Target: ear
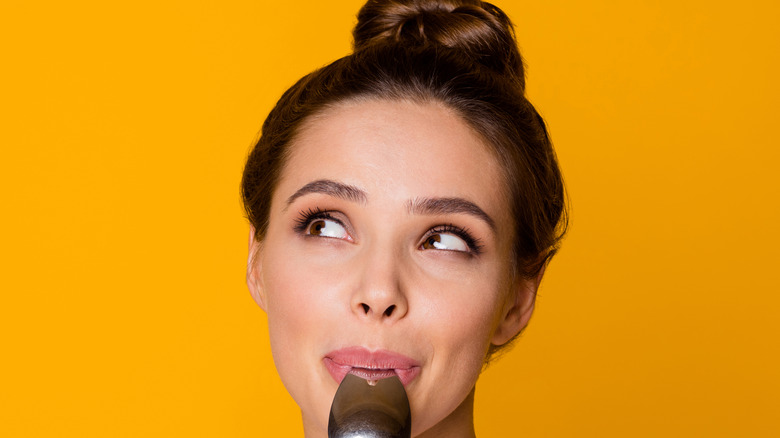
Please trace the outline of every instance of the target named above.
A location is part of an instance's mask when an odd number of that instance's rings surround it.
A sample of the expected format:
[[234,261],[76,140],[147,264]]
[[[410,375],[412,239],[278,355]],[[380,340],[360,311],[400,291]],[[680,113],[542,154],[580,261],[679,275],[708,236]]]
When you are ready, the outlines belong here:
[[262,242],[255,239],[255,228],[250,226],[248,250],[248,255],[246,277],[247,284],[252,297],[255,301],[264,311],[266,310],[265,295],[265,290],[263,286],[263,282],[262,271],[260,261],[262,258]]
[[534,310],[536,294],[544,273],[546,267],[545,263],[535,278],[527,279],[519,276],[515,281],[512,292],[508,298],[504,311],[503,317],[500,321],[490,342],[495,345],[502,345],[512,340],[520,331],[526,327]]

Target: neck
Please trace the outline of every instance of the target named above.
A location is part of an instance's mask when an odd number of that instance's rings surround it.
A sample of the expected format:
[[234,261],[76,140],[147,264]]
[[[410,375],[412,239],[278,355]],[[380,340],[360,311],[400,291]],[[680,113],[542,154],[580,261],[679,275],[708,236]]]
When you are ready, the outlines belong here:
[[473,410],[475,391],[473,388],[472,390],[463,402],[448,416],[437,424],[416,437],[417,438],[437,438],[441,437],[456,438],[475,438]]

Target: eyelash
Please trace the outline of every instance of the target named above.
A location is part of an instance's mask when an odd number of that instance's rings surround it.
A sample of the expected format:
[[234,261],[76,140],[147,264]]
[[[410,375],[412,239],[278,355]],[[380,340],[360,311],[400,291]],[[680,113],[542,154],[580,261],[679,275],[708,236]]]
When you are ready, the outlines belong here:
[[325,219],[332,220],[343,226],[343,223],[338,219],[332,216],[329,211],[320,209],[318,206],[316,209],[309,208],[308,210],[300,210],[298,217],[295,221],[294,229],[297,233],[304,234],[312,221],[316,219]]
[[[452,234],[464,240],[472,255],[479,255],[482,251],[483,246],[480,239],[474,238],[466,228],[460,227],[453,224],[437,225],[430,229],[425,235],[424,240],[435,234]],[[300,234],[305,234],[312,221],[319,219],[325,219],[332,220],[344,226],[343,222],[329,213],[331,212],[318,207],[313,209],[301,210],[298,216],[295,220],[294,231]]]

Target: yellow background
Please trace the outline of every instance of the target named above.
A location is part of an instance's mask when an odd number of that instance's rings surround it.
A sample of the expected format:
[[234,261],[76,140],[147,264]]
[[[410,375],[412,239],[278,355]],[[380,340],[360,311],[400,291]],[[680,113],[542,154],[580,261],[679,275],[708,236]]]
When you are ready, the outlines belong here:
[[[298,410],[277,379],[270,355],[264,316],[243,285],[247,230],[237,189],[244,157],[272,103],[301,75],[349,52],[351,26],[361,1],[138,1],[6,2],[0,8],[1,79],[0,184],[2,208],[0,267],[0,435],[4,437],[300,436]],[[778,248],[779,244],[778,134],[780,7],[769,1],[496,1],[515,21],[528,68],[529,96],[549,122],[572,200],[572,232],[548,271],[531,325],[513,351],[484,374],[477,391],[476,422],[480,436],[566,437],[571,436],[780,436]]]

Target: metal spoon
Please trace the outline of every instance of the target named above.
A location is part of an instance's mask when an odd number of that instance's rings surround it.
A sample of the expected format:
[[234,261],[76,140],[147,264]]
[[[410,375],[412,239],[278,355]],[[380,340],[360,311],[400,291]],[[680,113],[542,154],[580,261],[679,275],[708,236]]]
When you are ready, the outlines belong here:
[[367,381],[349,373],[341,383],[334,397],[331,408],[328,429],[328,438],[411,438],[411,415],[409,403],[404,387],[397,376],[377,381],[375,386],[371,386]]

